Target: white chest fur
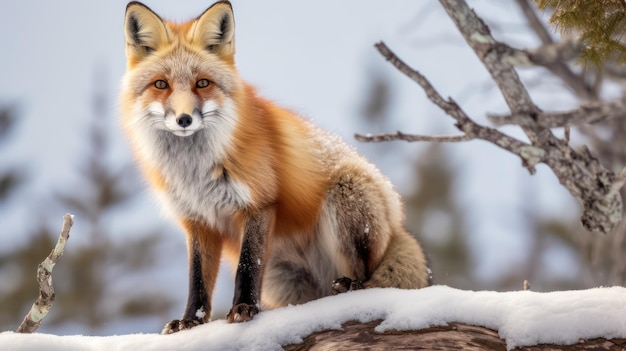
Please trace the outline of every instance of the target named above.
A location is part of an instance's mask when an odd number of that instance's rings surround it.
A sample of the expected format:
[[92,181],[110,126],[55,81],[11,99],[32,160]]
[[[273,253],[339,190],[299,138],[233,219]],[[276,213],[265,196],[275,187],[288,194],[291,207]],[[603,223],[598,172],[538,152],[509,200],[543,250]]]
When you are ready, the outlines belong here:
[[186,137],[179,137],[167,132],[162,132],[156,143],[160,154],[155,161],[166,182],[166,189],[161,195],[167,208],[178,217],[194,219],[202,219],[219,230],[227,231],[229,223],[228,219],[235,210],[243,208],[250,203],[250,191],[246,185],[238,182],[229,177],[228,170],[222,167],[208,139],[210,135],[207,130],[201,130],[193,135]]

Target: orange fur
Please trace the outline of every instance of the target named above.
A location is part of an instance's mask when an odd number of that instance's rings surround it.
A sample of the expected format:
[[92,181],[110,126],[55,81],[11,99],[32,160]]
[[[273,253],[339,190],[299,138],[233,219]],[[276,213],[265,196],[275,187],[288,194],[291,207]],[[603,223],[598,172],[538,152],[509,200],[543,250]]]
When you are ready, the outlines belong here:
[[[252,86],[246,85],[243,98],[237,100],[241,118],[240,127],[235,133],[232,152],[229,156],[227,167],[233,171],[233,176],[249,186],[253,193],[253,203],[258,207],[272,205],[276,207],[276,235],[285,235],[309,232],[317,219],[327,185],[319,163],[307,150],[312,146],[306,144],[308,130],[301,120],[292,113],[258,97]],[[250,172],[251,168],[257,171]]]

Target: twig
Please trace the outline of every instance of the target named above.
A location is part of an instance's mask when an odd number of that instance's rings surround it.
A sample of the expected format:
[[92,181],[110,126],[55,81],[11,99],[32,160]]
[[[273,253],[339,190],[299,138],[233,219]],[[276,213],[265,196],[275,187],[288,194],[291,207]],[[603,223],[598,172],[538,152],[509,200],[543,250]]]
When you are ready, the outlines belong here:
[[614,192],[619,192],[622,187],[626,184],[626,167],[619,172],[614,181],[611,187],[611,191]]
[[56,245],[45,260],[39,264],[37,271],[37,279],[39,286],[39,296],[17,330],[18,333],[31,333],[36,331],[51,308],[55,299],[55,294],[51,274],[54,267],[57,262],[63,254],[70,230],[73,224],[73,215],[69,214],[65,214],[63,218],[63,223],[60,235]]
[[[538,17],[536,9],[531,0],[516,0],[529,25],[537,35],[541,41],[544,48],[554,47],[559,51],[564,53],[575,54],[579,53],[582,47],[580,41],[570,36],[566,37],[564,41],[562,38],[559,42],[555,42],[543,23]],[[539,62],[535,61],[535,64],[542,65],[568,85],[579,98],[590,101],[596,100],[598,97],[596,91],[586,83],[583,75],[573,72],[565,61],[573,58],[573,56],[566,58],[561,54],[557,54],[561,60]],[[567,50],[567,46],[573,50]]]
[[467,135],[444,135],[432,136],[424,135],[406,134],[400,131],[394,133],[368,134],[355,134],[355,139],[364,142],[379,142],[399,140],[403,141],[412,142],[422,141],[431,142],[459,142],[471,140],[473,138]]
[[583,124],[592,124],[614,118],[623,118],[626,113],[626,96],[612,101],[593,102],[583,105],[574,110],[554,113],[538,112],[531,116],[528,114],[506,115],[498,115],[488,114],[489,120],[496,125],[508,125],[513,124],[523,126],[537,125],[546,128],[554,128],[567,126],[575,126]]
[[534,6],[530,5],[530,0],[515,0],[526,18],[530,26],[540,39],[543,44],[552,44],[554,41],[551,35],[537,15]]

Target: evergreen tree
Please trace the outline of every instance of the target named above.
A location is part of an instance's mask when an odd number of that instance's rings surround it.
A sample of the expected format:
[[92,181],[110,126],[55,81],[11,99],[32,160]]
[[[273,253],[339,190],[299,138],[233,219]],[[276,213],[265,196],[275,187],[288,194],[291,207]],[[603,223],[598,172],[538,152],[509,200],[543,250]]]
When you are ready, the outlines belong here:
[[[8,199],[12,192],[21,183],[21,179],[24,175],[13,166],[3,162],[0,166],[0,204]],[[0,147],[4,146],[12,135],[16,121],[16,114],[13,108],[7,107],[0,107]]]
[[414,169],[417,186],[413,192],[405,196],[407,217],[407,227],[411,232],[419,234],[419,238],[430,259],[434,283],[469,289],[477,288],[472,275],[475,266],[471,253],[468,241],[468,231],[464,225],[466,219],[463,211],[458,207],[453,190],[455,175],[448,162],[440,144],[432,143],[420,156],[415,164]]
[[539,8],[543,10],[549,8],[553,10],[549,21],[564,33],[573,32],[580,35],[580,40],[584,44],[583,51],[580,58],[583,63],[592,63],[597,66],[609,59],[614,59],[620,64],[626,63],[626,46],[622,39],[626,30],[626,3],[622,0],[535,0]]
[[[0,288],[0,330],[15,328],[23,317],[23,303],[32,303],[37,296],[37,289],[31,287],[34,282],[35,270],[30,273],[31,289],[21,282],[25,279],[21,268],[27,266],[36,268],[39,262],[33,256],[39,254],[44,258],[49,252],[53,240],[39,232],[34,235],[36,239],[48,245],[47,251],[43,250],[39,252],[39,245],[32,254],[24,252],[31,248],[23,248],[10,252],[0,249],[0,277],[4,282]],[[8,162],[0,162],[0,206],[7,206],[13,195],[23,182],[24,174]],[[14,134],[17,118],[15,109],[5,106],[0,108],[0,147],[4,148],[10,145],[9,140]]]

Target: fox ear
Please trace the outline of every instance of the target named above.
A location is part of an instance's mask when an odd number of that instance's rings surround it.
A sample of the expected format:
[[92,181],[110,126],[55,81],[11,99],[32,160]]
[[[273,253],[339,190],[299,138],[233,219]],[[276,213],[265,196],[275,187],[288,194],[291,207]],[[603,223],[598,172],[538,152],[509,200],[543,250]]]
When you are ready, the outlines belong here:
[[133,63],[137,63],[164,44],[168,42],[168,36],[166,27],[161,18],[146,6],[139,2],[132,1],[127,5],[124,25],[126,41],[126,52],[129,62]]
[[214,4],[196,19],[192,32],[192,40],[193,44],[199,46],[212,53],[216,54],[225,60],[233,61],[235,49],[234,46],[234,19],[232,7],[229,1],[221,1]]

